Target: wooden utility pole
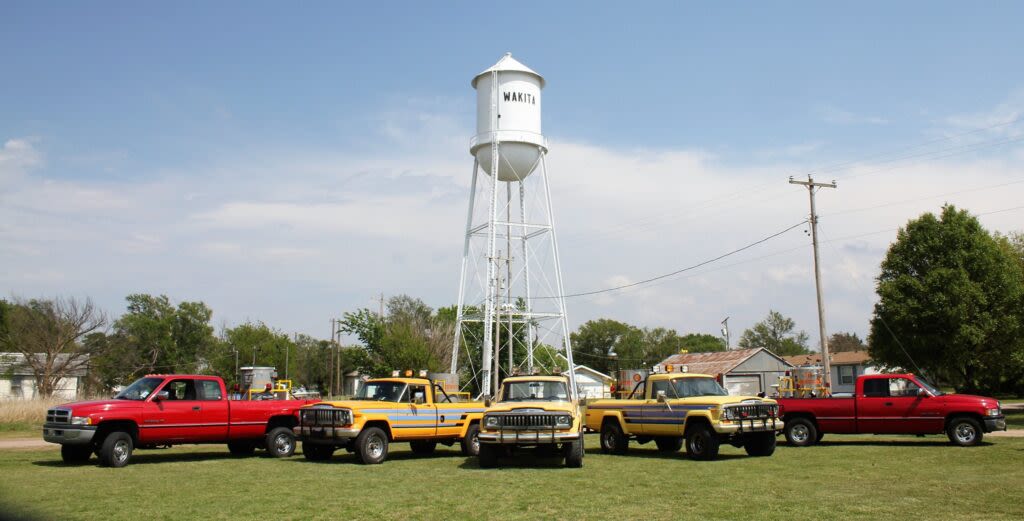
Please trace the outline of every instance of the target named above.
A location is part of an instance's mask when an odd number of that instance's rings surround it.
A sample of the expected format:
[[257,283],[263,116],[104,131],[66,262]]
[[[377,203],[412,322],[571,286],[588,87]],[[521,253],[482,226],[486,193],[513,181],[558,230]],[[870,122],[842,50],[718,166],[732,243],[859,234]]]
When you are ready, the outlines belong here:
[[329,348],[330,352],[329,359],[329,378],[328,395],[332,397],[334,388],[334,373],[335,341],[336,335],[335,318],[330,318],[331,328],[331,339]]
[[827,393],[831,395],[831,366],[829,358],[828,343],[826,333],[825,318],[819,259],[817,228],[818,219],[815,204],[815,193],[817,188],[837,188],[836,182],[826,183],[815,182],[812,176],[808,175],[808,181],[796,181],[791,176],[788,183],[802,185],[808,187],[810,200],[810,219],[813,250],[815,277],[818,309],[820,342],[824,374],[824,384]]

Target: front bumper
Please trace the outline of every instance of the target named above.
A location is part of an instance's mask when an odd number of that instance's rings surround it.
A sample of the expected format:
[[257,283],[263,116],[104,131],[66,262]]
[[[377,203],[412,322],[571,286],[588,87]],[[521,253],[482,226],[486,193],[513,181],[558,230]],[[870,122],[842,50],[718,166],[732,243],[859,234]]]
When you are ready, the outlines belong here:
[[47,442],[65,445],[87,445],[91,443],[97,429],[97,426],[72,425],[64,423],[46,423],[43,427],[43,439]]
[[323,444],[337,442],[346,443],[351,439],[357,437],[360,431],[359,429],[322,426],[297,426],[293,428],[293,432],[300,441],[304,442],[319,443]]
[[527,444],[550,443],[558,443],[580,439],[580,432],[562,431],[541,431],[519,430],[511,430],[500,432],[479,432],[478,439],[480,443],[495,444]]
[[732,420],[721,420],[716,427],[716,431],[721,434],[734,434],[754,432],[764,432],[779,431],[784,428],[784,422],[777,418],[773,419],[754,419]]
[[984,432],[1002,431],[1006,431],[1007,427],[1005,419],[1005,416],[999,416],[997,417],[988,417],[984,419]]

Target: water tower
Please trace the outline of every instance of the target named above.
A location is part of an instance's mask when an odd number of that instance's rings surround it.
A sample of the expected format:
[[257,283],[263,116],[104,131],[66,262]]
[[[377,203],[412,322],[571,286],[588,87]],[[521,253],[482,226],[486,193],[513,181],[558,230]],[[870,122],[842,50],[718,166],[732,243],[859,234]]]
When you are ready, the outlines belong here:
[[[541,92],[545,84],[543,77],[515,59],[508,53],[493,66],[475,76],[471,83],[477,92],[477,129],[469,147],[474,159],[458,297],[457,322],[451,367],[452,374],[457,372],[460,351],[467,352],[469,344],[482,346],[481,366],[476,367],[472,354],[468,357],[470,368],[485,395],[495,394],[499,377],[520,370],[532,372],[535,364],[535,347],[543,345],[563,352],[570,369],[574,367],[567,320],[563,286],[545,158],[548,149],[541,128]],[[569,370],[571,393],[576,398],[575,375]],[[551,349],[544,349],[542,356],[551,357]]]

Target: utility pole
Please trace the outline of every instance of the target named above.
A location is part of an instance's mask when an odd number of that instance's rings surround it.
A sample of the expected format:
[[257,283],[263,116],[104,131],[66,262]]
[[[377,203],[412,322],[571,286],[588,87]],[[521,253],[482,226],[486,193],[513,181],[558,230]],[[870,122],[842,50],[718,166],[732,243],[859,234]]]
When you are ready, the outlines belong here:
[[815,193],[817,188],[837,188],[835,181],[828,183],[821,183],[815,182],[812,176],[808,175],[808,181],[796,181],[791,176],[788,183],[802,185],[808,187],[810,202],[810,221],[811,225],[815,276],[819,322],[820,344],[823,364],[825,392],[831,394],[831,366],[829,358],[828,343],[826,333],[825,319],[818,246],[817,228],[818,218],[815,205]]
[[384,303],[385,301],[383,292],[381,292],[379,298],[377,299],[373,299],[379,301],[379,312],[378,317],[383,320],[384,314]]
[[334,350],[336,333],[335,318],[330,318],[331,328],[331,339],[329,348],[330,352],[329,357],[329,377],[328,396],[332,396],[334,388]]
[[727,351],[731,349],[730,338],[730,333],[728,327],[728,323],[729,317],[727,317],[720,323],[724,326],[721,331],[725,339],[726,345],[726,349]]

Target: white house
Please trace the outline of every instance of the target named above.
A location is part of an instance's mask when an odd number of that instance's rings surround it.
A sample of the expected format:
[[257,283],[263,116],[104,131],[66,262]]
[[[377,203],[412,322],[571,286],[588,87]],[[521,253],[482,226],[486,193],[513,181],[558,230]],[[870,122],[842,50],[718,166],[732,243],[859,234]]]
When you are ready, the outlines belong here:
[[[578,392],[580,398],[605,398],[610,396],[611,383],[615,380],[610,376],[584,365],[576,365],[574,373]],[[562,360],[566,360],[565,356],[559,353],[557,356]]]
[[[26,362],[25,356],[20,353],[0,353],[0,399],[31,399],[37,396],[37,388],[34,373]],[[55,397],[71,400],[78,398],[83,389],[88,370],[88,359],[84,357],[81,361],[76,361],[65,376],[57,382],[53,395]],[[54,365],[61,365],[68,355],[60,354]]]

